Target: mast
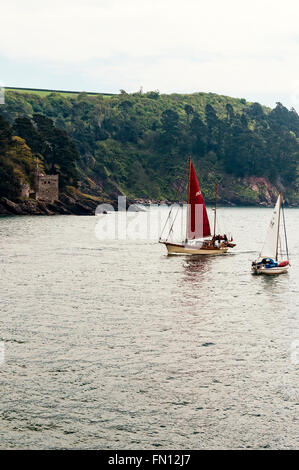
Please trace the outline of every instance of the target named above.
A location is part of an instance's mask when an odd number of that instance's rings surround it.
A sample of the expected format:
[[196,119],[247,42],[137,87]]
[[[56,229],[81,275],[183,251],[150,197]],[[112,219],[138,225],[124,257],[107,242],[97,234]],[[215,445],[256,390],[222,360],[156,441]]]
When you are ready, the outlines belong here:
[[282,197],[282,193],[279,194],[280,201],[279,206],[278,221],[277,232],[276,249],[276,255],[275,259],[277,262],[278,258],[278,250],[279,238],[280,222],[280,215],[281,207]]
[[191,158],[189,155],[189,161],[188,168],[189,166],[188,175],[188,180],[187,199],[187,207],[186,232],[186,242],[188,238],[187,233],[188,235],[188,227],[190,216],[189,214],[191,209],[190,206],[190,199],[191,201],[190,192],[190,184],[191,166]]
[[188,195],[187,204],[190,204],[190,182],[191,166],[191,158],[189,155],[188,164],[188,168],[189,166],[188,173]]
[[285,241],[286,250],[287,260],[289,260],[288,245],[286,229],[285,219],[284,208],[284,201],[282,201],[282,207],[283,223],[284,227]]
[[214,238],[215,240],[216,232],[216,213],[217,201],[217,197],[218,183],[216,183],[215,192],[215,200],[214,217]]

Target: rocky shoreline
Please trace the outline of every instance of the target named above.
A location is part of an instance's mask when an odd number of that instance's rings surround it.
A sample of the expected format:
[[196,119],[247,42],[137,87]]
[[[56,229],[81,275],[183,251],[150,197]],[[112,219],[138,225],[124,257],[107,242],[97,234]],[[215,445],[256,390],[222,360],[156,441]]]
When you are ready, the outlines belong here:
[[[94,215],[105,211],[105,207],[99,206],[102,204],[108,204],[116,210],[124,210],[124,208],[118,208],[118,194],[114,193],[108,198],[92,196],[73,189],[73,190],[60,193],[58,201],[50,202],[28,198],[22,198],[12,201],[5,197],[0,198],[0,215],[54,215],[58,214],[63,215]],[[224,189],[217,202],[218,206],[237,207],[273,207],[275,203],[278,193],[276,189],[270,185],[266,180],[257,179],[250,181],[252,190],[256,195],[255,200],[243,194],[242,196],[236,191],[231,190],[224,192]],[[170,205],[176,202],[180,204],[186,204],[186,201],[157,200],[148,198],[126,198],[126,207],[138,211],[143,209],[137,206],[163,205]],[[286,201],[286,207],[298,207],[297,198],[291,197],[290,200],[287,196]],[[213,205],[215,200],[207,197],[205,199],[207,205]],[[110,211],[108,205],[107,211]]]
[[[6,198],[0,198],[0,216],[23,215],[95,215],[97,208],[100,202],[89,199],[76,199],[66,194],[62,194],[59,201],[52,202],[53,203],[30,199],[19,201],[12,201]],[[273,204],[270,204],[263,201],[255,204],[241,203],[237,203],[229,201],[223,201],[218,204],[219,206],[236,207],[273,207]],[[174,203],[173,201],[164,200],[162,201],[155,201],[148,199],[137,199],[127,204],[148,206],[153,204],[158,205],[170,205]],[[107,201],[107,203],[111,204],[115,210],[118,210],[116,201]],[[298,207],[297,205],[289,204],[288,207]],[[186,204],[186,201],[180,201],[179,204]],[[135,210],[139,211],[138,207],[137,205]],[[208,201],[206,205],[210,205]],[[99,213],[102,211],[97,211]]]
[[[234,198],[236,199],[230,200],[221,199],[217,201],[217,206],[220,207],[274,207],[276,200],[266,201],[260,201],[254,202],[246,200],[242,201],[241,199]],[[158,201],[160,200],[142,199],[137,199],[132,203],[135,204],[147,206],[154,205],[167,205],[169,206],[175,203],[182,205],[187,204],[187,201],[174,201],[166,200]],[[214,206],[214,201],[207,198],[205,202],[207,206]],[[286,207],[290,207],[299,208],[298,204],[286,202]]]
[[20,200],[16,201],[12,201],[4,197],[0,198],[0,215],[53,215],[57,214],[66,215],[94,215],[99,202],[98,201],[94,201],[88,198],[83,198],[77,199],[67,194],[61,194],[59,200],[52,203],[33,199]]

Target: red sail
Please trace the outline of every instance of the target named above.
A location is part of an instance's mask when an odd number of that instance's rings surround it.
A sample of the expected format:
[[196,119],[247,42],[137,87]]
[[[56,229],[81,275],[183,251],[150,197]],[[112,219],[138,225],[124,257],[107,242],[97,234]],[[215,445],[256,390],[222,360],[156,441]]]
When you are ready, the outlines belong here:
[[188,203],[187,230],[187,239],[192,239],[210,236],[211,234],[210,226],[208,217],[204,201],[193,165],[190,158],[189,167],[189,180]]

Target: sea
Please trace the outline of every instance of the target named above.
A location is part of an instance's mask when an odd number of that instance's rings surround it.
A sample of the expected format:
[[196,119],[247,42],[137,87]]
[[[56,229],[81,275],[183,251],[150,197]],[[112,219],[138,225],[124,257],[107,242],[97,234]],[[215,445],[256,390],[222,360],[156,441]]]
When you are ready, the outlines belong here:
[[298,314],[299,310],[299,208],[286,208],[285,213],[291,267],[288,273],[278,276],[253,276],[250,268],[262,245],[272,213],[272,208],[223,207],[218,210],[219,219],[237,245],[224,256],[168,256],[164,245],[158,243],[158,230],[166,220],[167,208],[147,207],[143,212],[130,214],[129,231],[125,213],[111,213],[94,216],[13,216],[0,218],[0,391],[0,449],[296,449],[299,441],[299,390],[298,386],[299,352]]

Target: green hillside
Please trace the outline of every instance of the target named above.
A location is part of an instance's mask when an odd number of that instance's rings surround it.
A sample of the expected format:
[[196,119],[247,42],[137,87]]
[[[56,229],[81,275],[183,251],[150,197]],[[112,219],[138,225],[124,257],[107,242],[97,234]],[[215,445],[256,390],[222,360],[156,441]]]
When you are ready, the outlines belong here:
[[[12,91],[18,93],[23,93],[36,94],[40,96],[46,96],[53,93],[57,93],[65,97],[75,97],[82,92],[77,91],[59,90],[44,89],[30,88],[28,88],[8,87],[4,87],[6,92]],[[97,92],[88,92],[86,93],[90,96],[100,94]],[[104,93],[103,96],[113,96],[113,94],[108,93]]]
[[[9,124],[11,135],[22,139],[33,157],[38,155],[46,169],[53,168],[61,175],[62,188],[78,188],[85,194],[115,199],[118,194],[126,194],[130,199],[173,200],[178,184],[184,171],[187,156],[191,155],[196,166],[204,195],[208,201],[213,199],[215,182],[219,182],[219,194],[221,202],[250,204],[271,203],[278,190],[283,190],[289,203],[298,205],[299,118],[295,110],[289,110],[279,103],[273,110],[245,100],[209,93],[159,95],[158,91],[128,94],[123,89],[120,94],[106,97],[101,94],[90,95],[86,93],[73,94],[61,92],[45,94],[6,90],[5,98],[6,104],[0,107],[0,113]],[[15,187],[20,179],[30,180],[30,166],[21,165],[7,153],[8,146],[13,145],[11,140],[2,151],[1,161],[2,168],[9,167],[14,175]],[[1,185],[1,196],[9,193],[11,181],[8,177]]]

